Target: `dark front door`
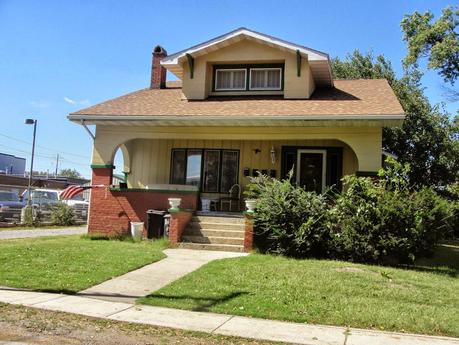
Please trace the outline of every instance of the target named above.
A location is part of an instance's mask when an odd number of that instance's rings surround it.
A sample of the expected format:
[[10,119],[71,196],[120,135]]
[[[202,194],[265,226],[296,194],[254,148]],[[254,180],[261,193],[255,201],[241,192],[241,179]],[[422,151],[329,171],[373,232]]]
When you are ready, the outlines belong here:
[[297,185],[303,187],[307,191],[314,191],[321,194],[325,188],[325,174],[326,150],[298,150],[297,161],[297,172],[296,176],[297,180]]

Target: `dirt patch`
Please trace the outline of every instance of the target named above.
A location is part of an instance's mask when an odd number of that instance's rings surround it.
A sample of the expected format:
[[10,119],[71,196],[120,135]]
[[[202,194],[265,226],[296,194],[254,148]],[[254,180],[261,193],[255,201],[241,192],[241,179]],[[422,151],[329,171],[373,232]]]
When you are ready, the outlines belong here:
[[11,341],[24,342],[29,344],[46,345],[56,344],[65,345],[80,345],[84,344],[99,345],[129,345],[184,344],[190,345],[225,344],[279,344],[281,343],[268,342],[229,337],[150,326],[105,320],[58,312],[47,311],[19,306],[0,304],[0,341]]
[[355,267],[338,267],[340,268],[336,268],[335,271],[340,272],[357,273],[369,273],[369,272],[363,269],[362,269]]

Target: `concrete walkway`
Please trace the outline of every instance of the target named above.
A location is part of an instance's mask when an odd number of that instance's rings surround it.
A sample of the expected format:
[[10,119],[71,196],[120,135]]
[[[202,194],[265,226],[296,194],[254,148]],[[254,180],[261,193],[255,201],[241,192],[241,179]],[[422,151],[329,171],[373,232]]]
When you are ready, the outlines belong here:
[[49,310],[65,312],[106,319],[203,332],[223,335],[300,344],[317,345],[435,345],[459,345],[459,338],[436,337],[408,334],[384,332],[340,327],[311,325],[251,318],[211,313],[206,313],[147,306],[134,305],[127,303],[105,301],[79,296],[71,296],[56,294],[25,291],[6,288],[0,288],[0,302],[8,303]]
[[224,252],[199,250],[181,249],[167,249],[163,251],[167,256],[167,258],[102,283],[80,292],[79,294],[88,297],[117,302],[134,303],[137,298],[147,295],[163,287],[189,273],[199,268],[209,262],[218,259],[238,257],[247,255],[246,253]]
[[23,230],[0,230],[0,240],[5,239],[9,239],[30,238],[50,236],[68,235],[83,234],[87,233],[87,226],[81,226],[77,227],[53,228],[48,229],[44,228],[43,229]]

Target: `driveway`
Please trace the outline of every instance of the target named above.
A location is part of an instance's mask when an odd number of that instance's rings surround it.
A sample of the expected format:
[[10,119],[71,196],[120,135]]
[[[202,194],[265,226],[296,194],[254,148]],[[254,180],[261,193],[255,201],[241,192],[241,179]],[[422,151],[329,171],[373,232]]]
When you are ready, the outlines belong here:
[[29,238],[51,236],[68,235],[83,234],[87,233],[87,226],[79,226],[77,227],[53,228],[49,229],[43,228],[44,229],[22,230],[8,230],[0,231],[0,240],[9,239]]

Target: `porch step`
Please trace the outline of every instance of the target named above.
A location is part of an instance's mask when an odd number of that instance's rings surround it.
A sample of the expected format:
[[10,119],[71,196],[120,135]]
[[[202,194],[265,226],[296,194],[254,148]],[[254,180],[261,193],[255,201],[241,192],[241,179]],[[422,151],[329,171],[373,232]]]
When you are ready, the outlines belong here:
[[207,236],[197,236],[183,235],[182,238],[182,242],[201,243],[205,244],[232,245],[238,245],[243,246],[244,242],[244,238],[223,237]]
[[239,245],[221,244],[208,244],[202,243],[186,242],[182,242],[178,244],[180,248],[199,250],[221,251],[240,252],[244,252],[244,250],[243,246]]
[[215,237],[223,237],[240,238],[244,238],[245,232],[243,227],[239,230],[231,230],[221,229],[205,228],[193,227],[189,227],[184,230],[184,235],[196,236]]
[[199,222],[195,221],[192,220],[189,224],[188,222],[188,228],[207,229],[225,230],[244,231],[245,226],[244,223],[231,223],[233,222],[228,223],[224,222],[206,221]]
[[191,221],[193,222],[202,223],[217,223],[236,224],[244,224],[245,220],[244,219],[241,215],[227,216],[203,216],[197,215],[192,217]]

